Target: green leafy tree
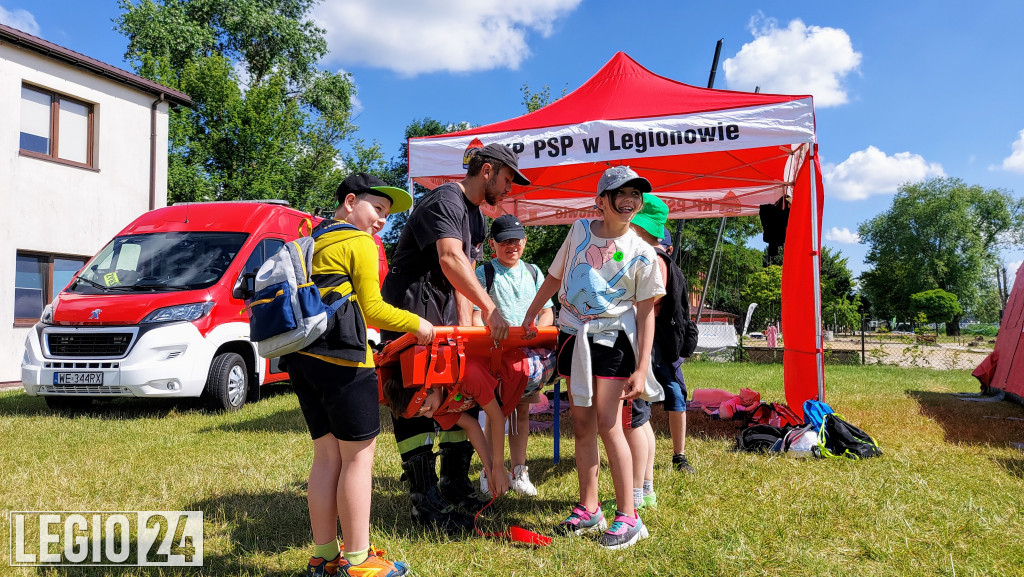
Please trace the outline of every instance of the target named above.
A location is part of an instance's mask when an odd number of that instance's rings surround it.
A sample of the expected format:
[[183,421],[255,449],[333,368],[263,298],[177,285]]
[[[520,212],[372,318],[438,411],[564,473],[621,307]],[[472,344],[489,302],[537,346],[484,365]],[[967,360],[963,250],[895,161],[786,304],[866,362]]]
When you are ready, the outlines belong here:
[[748,303],[754,302],[758,304],[750,323],[751,329],[761,329],[770,324],[778,323],[781,319],[781,293],[782,267],[778,265],[769,265],[751,274],[741,291],[743,300]]
[[[876,315],[882,318],[910,319],[913,311],[911,295],[929,289],[941,289],[957,296],[961,305],[969,312],[986,308],[981,300],[992,277],[986,273],[986,263],[997,262],[999,248],[1009,245],[1020,245],[1024,223],[1024,201],[1012,197],[1008,192],[967,184],[957,178],[938,178],[901,186],[887,211],[860,225],[859,232],[863,242],[870,246],[865,261],[872,267],[861,275],[862,289],[872,304]],[[947,325],[947,334],[959,334],[959,313]]]
[[963,312],[956,295],[940,289],[934,289],[912,294],[910,297],[912,312],[918,315],[922,314],[927,318],[926,322],[943,323],[948,323],[960,316]]
[[173,201],[281,198],[302,209],[315,211],[333,207],[333,191],[340,179],[338,147],[354,132],[350,117],[354,85],[348,75],[320,70],[317,65],[328,50],[323,31],[308,17],[317,0],[142,0],[137,3],[120,0],[121,15],[115,19],[116,29],[129,40],[125,58],[140,75],[189,94],[196,105],[171,109],[169,123],[168,200]]
[[830,327],[837,331],[843,328],[859,328],[860,320],[858,309],[860,305],[859,295],[853,293],[854,285],[853,275],[848,266],[848,258],[841,257],[841,253],[828,247],[822,247],[820,263],[820,291],[822,306],[823,324]]

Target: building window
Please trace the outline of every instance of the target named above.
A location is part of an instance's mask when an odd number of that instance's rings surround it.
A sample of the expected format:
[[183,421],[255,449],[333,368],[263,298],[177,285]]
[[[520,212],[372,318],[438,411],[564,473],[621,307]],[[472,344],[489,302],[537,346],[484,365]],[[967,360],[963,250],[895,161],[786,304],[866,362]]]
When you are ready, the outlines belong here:
[[20,141],[20,148],[23,155],[55,160],[70,164],[93,167],[94,163],[92,146],[94,127],[93,105],[35,87],[22,85]]
[[75,273],[79,271],[89,258],[85,257],[18,252],[16,258],[15,295],[14,315],[15,326],[31,326],[40,319],[44,307],[51,302],[56,294],[69,284]]

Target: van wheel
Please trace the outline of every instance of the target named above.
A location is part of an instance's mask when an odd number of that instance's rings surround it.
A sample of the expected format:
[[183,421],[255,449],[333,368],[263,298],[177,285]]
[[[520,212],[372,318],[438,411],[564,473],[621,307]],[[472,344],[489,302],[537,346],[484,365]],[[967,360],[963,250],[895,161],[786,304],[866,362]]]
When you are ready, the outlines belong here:
[[44,398],[47,405],[52,411],[67,412],[81,411],[88,409],[92,403],[92,397],[62,396],[45,396]]
[[236,353],[223,353],[216,356],[211,366],[204,394],[207,404],[211,409],[219,411],[235,411],[242,407],[246,400],[248,385],[248,370],[244,359]]

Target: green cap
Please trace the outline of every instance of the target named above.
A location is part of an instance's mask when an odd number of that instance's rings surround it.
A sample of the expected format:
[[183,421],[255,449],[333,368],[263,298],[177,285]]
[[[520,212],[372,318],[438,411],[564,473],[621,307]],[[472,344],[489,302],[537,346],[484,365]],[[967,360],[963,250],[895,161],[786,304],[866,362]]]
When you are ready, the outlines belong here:
[[633,216],[631,223],[643,229],[656,239],[661,239],[664,232],[669,210],[665,202],[653,194],[649,193],[643,193],[643,205],[640,211]]

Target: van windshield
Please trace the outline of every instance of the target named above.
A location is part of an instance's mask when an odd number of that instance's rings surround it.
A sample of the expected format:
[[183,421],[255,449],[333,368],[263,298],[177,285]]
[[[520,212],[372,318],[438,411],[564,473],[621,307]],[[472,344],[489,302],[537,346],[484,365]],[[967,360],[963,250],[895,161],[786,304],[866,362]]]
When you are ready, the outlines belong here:
[[220,279],[233,261],[247,238],[248,233],[228,232],[167,232],[117,236],[94,257],[68,288],[68,292],[92,294],[108,292],[127,292],[144,291],[161,292],[203,289],[210,287]]

